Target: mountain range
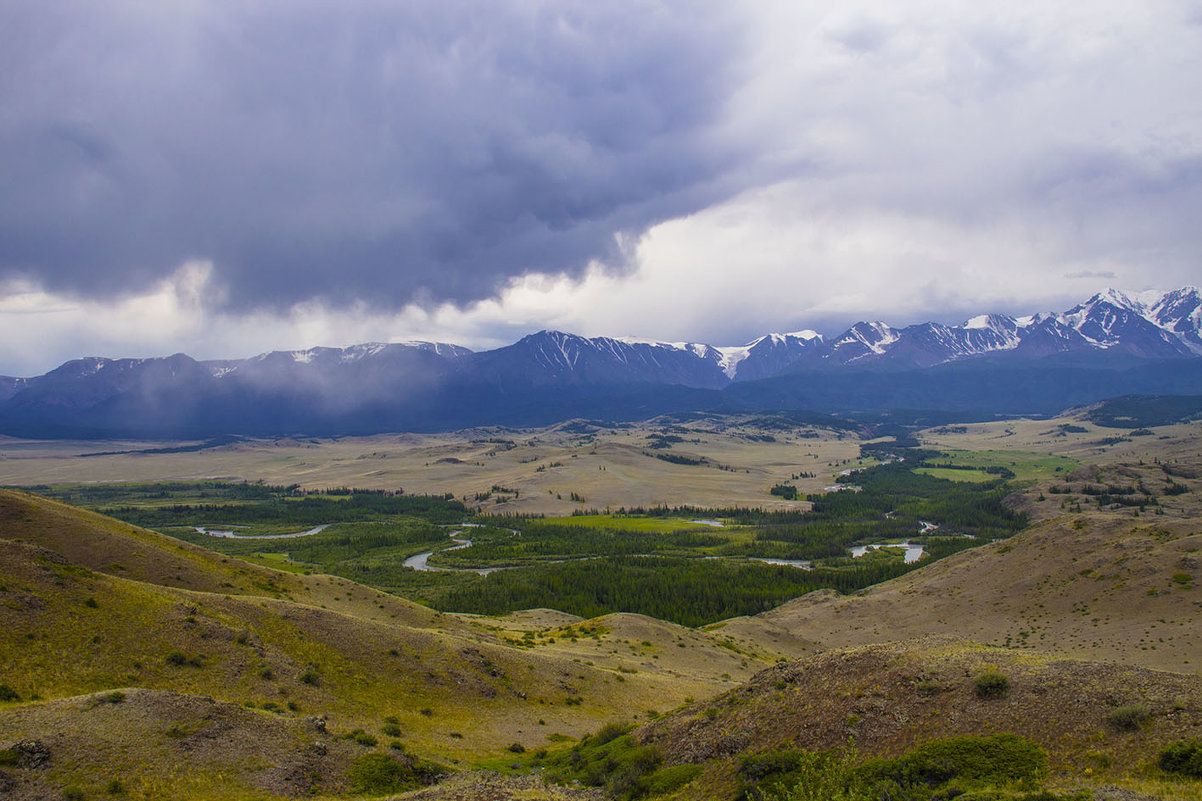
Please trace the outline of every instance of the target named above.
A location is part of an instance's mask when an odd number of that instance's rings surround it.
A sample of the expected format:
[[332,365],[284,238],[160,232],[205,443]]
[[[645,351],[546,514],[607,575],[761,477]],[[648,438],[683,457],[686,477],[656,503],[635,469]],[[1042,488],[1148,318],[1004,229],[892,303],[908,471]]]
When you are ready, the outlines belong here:
[[148,359],[81,358],[35,378],[0,377],[0,433],[24,437],[149,438],[363,434],[405,430],[435,430],[499,424],[543,424],[573,417],[635,419],[671,411],[793,409],[835,412],[918,409],[965,415],[1053,413],[1067,407],[1127,393],[1202,393],[1202,296],[1195,287],[1163,293],[1102,292],[1064,312],[1026,315],[981,314],[957,326],[930,322],[895,328],[883,322],[859,322],[832,339],[810,330],[763,336],[743,346],[664,342],[541,331],[500,349],[477,352],[449,343],[411,342],[272,352],[241,360],[198,361],[184,354]]

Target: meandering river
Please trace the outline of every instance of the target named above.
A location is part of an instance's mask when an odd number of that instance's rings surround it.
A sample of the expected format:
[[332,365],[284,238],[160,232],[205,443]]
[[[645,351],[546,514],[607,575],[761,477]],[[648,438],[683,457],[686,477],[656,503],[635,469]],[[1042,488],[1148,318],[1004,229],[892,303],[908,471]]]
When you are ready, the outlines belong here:
[[210,536],[223,538],[264,540],[285,539],[309,536],[319,533],[333,524],[323,524],[304,531],[286,534],[266,535],[249,535],[239,534],[232,530],[222,530],[203,527],[193,527],[197,532]]

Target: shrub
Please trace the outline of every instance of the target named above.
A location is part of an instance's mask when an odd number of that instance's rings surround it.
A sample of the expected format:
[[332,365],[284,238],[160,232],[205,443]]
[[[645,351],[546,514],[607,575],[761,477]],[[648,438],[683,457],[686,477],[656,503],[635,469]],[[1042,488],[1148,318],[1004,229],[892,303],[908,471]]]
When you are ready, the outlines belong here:
[[0,702],[19,701],[20,699],[17,693],[12,688],[5,684],[0,684]]
[[615,723],[603,728],[605,737],[600,736],[602,732],[587,737],[571,749],[548,754],[538,760],[551,780],[560,783],[578,782],[589,787],[604,787],[614,799],[639,799],[648,793],[648,783],[662,762],[662,755],[657,747],[637,745],[627,733],[609,737],[618,729],[625,731],[626,727]]
[[119,780],[114,779],[107,782],[106,789],[109,795],[121,795],[125,793],[125,788]]
[[1179,741],[1171,744],[1161,751],[1159,757],[1159,765],[1164,771],[1202,779],[1202,738],[1189,741]]
[[381,729],[382,734],[391,737],[399,737],[403,733],[400,727],[397,723],[391,722],[387,722]]
[[199,668],[203,666],[203,655],[199,655],[190,657],[183,653],[178,651],[173,651],[166,656],[165,660],[168,665],[176,667],[188,666]]
[[361,728],[357,728],[345,735],[344,738],[357,743],[366,747],[373,747],[377,745],[378,741],[375,737],[369,734]]
[[298,679],[301,683],[312,686],[317,686],[320,682],[320,677],[314,670],[310,668],[301,673],[298,677]]
[[20,753],[15,749],[0,749],[0,766],[10,766],[17,765],[20,760]]
[[393,756],[379,753],[370,753],[362,756],[355,760],[348,774],[348,780],[353,792],[375,795],[402,792],[418,786],[432,784],[446,772],[436,765],[418,760],[408,755]]
[[515,742],[507,746],[507,750],[513,753],[518,754],[524,753],[526,749],[521,743]]
[[703,771],[702,765],[688,764],[683,764],[660,769],[646,779],[645,786],[647,793],[652,796],[666,795],[673,792],[687,784]]
[[109,704],[113,704],[113,705],[122,703],[126,698],[125,694],[119,691],[113,691],[101,696],[98,700],[98,703]]
[[1010,688],[1009,680],[1005,675],[997,671],[987,671],[977,676],[974,683],[976,694],[982,698],[997,698],[1006,695]]
[[865,780],[855,768],[853,755],[849,752],[834,751],[817,753],[795,752],[799,757],[794,766],[767,797],[785,801],[871,801],[877,797],[868,793]]
[[753,754],[744,757],[738,771],[740,776],[755,782],[789,773],[798,769],[805,756],[802,752],[794,750],[778,750],[776,751]]
[[1012,733],[988,736],[967,735],[931,741],[896,759],[872,761],[865,767],[865,771],[880,780],[893,782],[903,787],[923,785],[935,787],[951,781],[971,785],[1002,785],[1018,782],[1032,782],[1043,778],[1047,772],[1047,755],[1038,744]]
[[1123,731],[1137,731],[1151,716],[1151,711],[1147,705],[1142,703],[1132,703],[1122,705],[1111,711],[1109,718],[1112,725]]
[[612,722],[605,725],[588,739],[589,745],[599,746],[603,745],[627,733],[630,728],[622,723]]

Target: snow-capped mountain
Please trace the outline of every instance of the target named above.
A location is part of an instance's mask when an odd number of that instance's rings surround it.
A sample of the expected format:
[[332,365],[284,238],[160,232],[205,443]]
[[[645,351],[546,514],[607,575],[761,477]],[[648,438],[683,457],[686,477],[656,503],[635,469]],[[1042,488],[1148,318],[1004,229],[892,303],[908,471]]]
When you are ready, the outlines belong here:
[[798,361],[804,353],[823,343],[823,337],[812,329],[797,332],[765,335],[743,346],[720,347],[715,349],[719,354],[719,363],[725,376],[731,380],[737,379],[742,381],[766,378],[776,375]]
[[[1202,298],[1195,287],[1168,292],[1132,294],[1109,290],[1061,313],[1047,312],[1018,317],[986,312],[957,325],[929,322],[896,328],[884,322],[860,322],[831,339],[810,330],[762,336],[742,346],[585,336],[542,330],[506,347],[480,352],[441,342],[371,343],[348,347],[277,351],[239,360],[197,361],[186,355],[144,359],[85,358],[71,361],[40,377],[0,379],[0,432],[21,436],[210,436],[219,434],[354,433],[455,427],[501,422],[545,422],[576,416],[636,416],[686,408],[726,407],[731,404],[759,408],[886,408],[890,402],[913,408],[995,408],[1006,398],[1015,411],[1037,410],[1134,391],[1202,392]],[[940,365],[964,364],[975,379],[948,390]],[[1027,387],[1009,382],[987,391],[990,379],[1005,371],[1040,377]],[[1116,371],[1147,366],[1127,380]],[[1098,371],[1085,382],[1081,369]]]
[[476,355],[468,368],[490,381],[505,384],[524,380],[540,385],[551,383],[573,385],[609,383],[663,383],[695,387],[718,388],[727,383],[719,362],[721,354],[710,346],[691,343],[672,343],[603,337],[592,338],[556,331],[545,330],[527,336],[512,345]]
[[1202,354],[1202,295],[1196,287],[1187,287],[1164,294],[1154,303],[1146,307],[1145,317],[1163,330],[1173,333],[1195,353]]
[[1005,351],[1031,358],[1074,352],[1110,352],[1148,359],[1182,358],[1202,354],[1202,300],[1197,289],[1188,287],[1171,292],[1130,295],[1110,289],[1062,313],[1041,313],[1019,318],[998,314],[982,314],[954,327],[930,322],[895,329],[882,322],[859,322],[824,348],[807,355],[807,364],[874,365],[925,367]]

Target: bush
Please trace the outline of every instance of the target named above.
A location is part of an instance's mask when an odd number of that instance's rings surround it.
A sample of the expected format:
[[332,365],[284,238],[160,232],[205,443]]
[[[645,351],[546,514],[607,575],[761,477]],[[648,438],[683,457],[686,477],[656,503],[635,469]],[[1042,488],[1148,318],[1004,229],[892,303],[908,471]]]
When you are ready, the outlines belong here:
[[865,766],[865,771],[879,780],[895,783],[903,787],[922,786],[935,787],[954,781],[972,786],[999,785],[1021,782],[1032,782],[1042,779],[1047,773],[1047,755],[1039,745],[1025,738],[1010,733],[987,736],[967,735],[931,741],[896,759],[874,761]]
[[0,684],[0,702],[19,701],[20,699],[17,693],[12,688],[5,684]]
[[1189,741],[1180,741],[1171,744],[1161,751],[1159,757],[1159,764],[1162,769],[1171,773],[1176,773],[1195,778],[1202,779],[1202,738]]
[[125,694],[119,691],[113,691],[103,695],[98,699],[98,703],[115,705],[123,702],[126,698]]
[[298,676],[298,679],[301,683],[312,686],[317,686],[320,682],[320,676],[312,669],[307,669]]
[[525,753],[526,749],[521,743],[515,742],[507,746],[507,750],[513,753],[518,754]]
[[601,746],[627,733],[630,727],[620,723],[612,722],[605,725],[593,735],[588,738],[588,744],[595,746]]
[[1147,705],[1142,703],[1123,704],[1111,711],[1109,718],[1111,724],[1122,731],[1136,731],[1151,718],[1151,711]]
[[375,747],[378,743],[378,739],[369,734],[361,728],[356,728],[344,736],[345,739],[355,742],[366,747]]
[[986,671],[978,676],[975,680],[975,690],[977,695],[982,698],[997,698],[1006,695],[1010,688],[1009,680],[1005,675],[997,671]]
[[817,753],[800,752],[797,764],[766,797],[782,801],[873,801],[877,796],[870,793],[863,775],[855,768],[853,755],[848,752],[833,751]]
[[744,757],[738,772],[740,776],[753,782],[757,782],[790,773],[798,769],[806,756],[801,751],[791,750],[780,750],[749,755]]
[[402,733],[401,727],[397,723],[391,722],[387,722],[381,729],[382,734],[391,737],[399,737]]
[[169,665],[175,667],[180,667],[187,666],[200,668],[203,664],[202,660],[204,657],[200,655],[190,657],[182,652],[174,651],[165,656],[165,662]]
[[[609,724],[596,734],[585,738],[570,750],[552,753],[538,760],[551,780],[560,783],[578,782],[586,786],[606,788],[610,796],[616,799],[638,799],[648,794],[651,777],[662,764],[662,755],[657,747],[639,745],[625,732],[628,727],[618,724]],[[672,779],[670,774],[664,781]]]
[[379,753],[370,753],[362,756],[355,760],[348,774],[348,780],[353,792],[377,795],[381,794],[403,792],[418,786],[432,784],[444,775],[445,771],[434,764],[421,761],[407,755],[392,756]]
[[692,781],[703,769],[702,765],[684,764],[675,766],[663,768],[650,775],[644,782],[647,793],[652,796],[666,795],[675,791]]

